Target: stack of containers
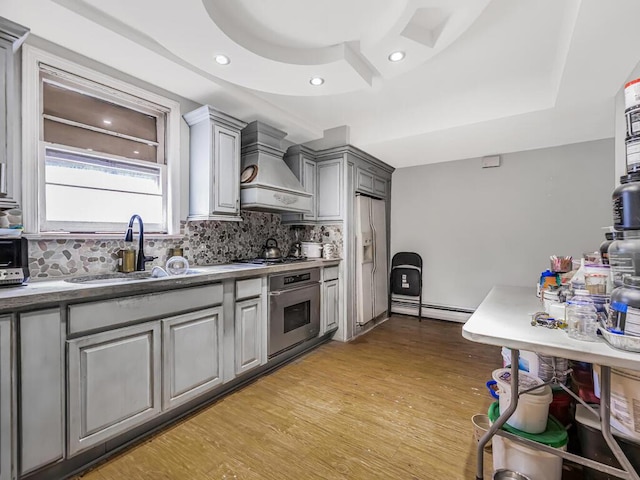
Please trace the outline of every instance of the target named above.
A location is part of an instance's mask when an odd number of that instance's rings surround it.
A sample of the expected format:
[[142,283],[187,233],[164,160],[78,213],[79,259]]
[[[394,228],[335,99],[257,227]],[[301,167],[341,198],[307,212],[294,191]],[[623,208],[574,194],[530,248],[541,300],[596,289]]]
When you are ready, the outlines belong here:
[[[538,377],[520,371],[518,390],[520,392],[518,406],[503,428],[513,434],[556,448],[566,451],[568,438],[564,426],[548,413],[553,396],[551,388]],[[562,480],[562,458],[557,456],[521,445],[516,442],[496,435],[493,439],[493,469],[506,469],[519,472],[534,480]],[[511,389],[515,388],[511,383],[511,369],[504,368],[493,371],[493,377],[498,387],[499,401],[492,404],[488,412],[489,419],[493,423],[511,404]]]

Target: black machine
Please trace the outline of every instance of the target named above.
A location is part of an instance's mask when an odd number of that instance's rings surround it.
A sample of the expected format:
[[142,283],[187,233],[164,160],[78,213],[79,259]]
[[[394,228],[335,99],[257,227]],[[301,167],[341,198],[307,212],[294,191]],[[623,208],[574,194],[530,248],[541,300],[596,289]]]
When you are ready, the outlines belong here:
[[28,241],[24,238],[2,238],[0,241],[0,286],[18,286],[24,284],[29,280],[28,259]]

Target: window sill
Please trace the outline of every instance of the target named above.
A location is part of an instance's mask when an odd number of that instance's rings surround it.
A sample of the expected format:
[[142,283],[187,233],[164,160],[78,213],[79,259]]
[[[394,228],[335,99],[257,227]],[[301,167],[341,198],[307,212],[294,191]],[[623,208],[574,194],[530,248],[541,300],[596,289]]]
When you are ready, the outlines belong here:
[[[124,239],[124,233],[73,233],[66,232],[62,233],[39,233],[35,234],[23,233],[21,236],[29,240],[92,240],[96,239],[99,240]],[[179,234],[145,233],[144,234],[145,239],[172,240],[183,240],[186,236]],[[137,232],[134,230],[134,237],[137,241]]]

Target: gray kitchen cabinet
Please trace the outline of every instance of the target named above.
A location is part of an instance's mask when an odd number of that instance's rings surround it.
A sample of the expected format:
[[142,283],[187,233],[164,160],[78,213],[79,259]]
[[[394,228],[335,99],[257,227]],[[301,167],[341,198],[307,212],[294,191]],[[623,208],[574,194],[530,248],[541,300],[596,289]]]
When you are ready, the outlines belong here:
[[290,214],[284,213],[282,216],[283,223],[302,223],[315,222],[317,219],[317,166],[314,155],[312,150],[300,145],[296,145],[288,149],[284,158],[285,162],[307,192],[313,194],[311,205],[311,212],[307,214]]
[[68,448],[70,456],[141,424],[161,413],[161,328],[159,320],[141,324],[86,336],[67,341],[68,369]]
[[383,198],[387,196],[387,180],[375,174],[371,170],[375,171],[375,167],[369,166],[358,166],[356,169],[356,190],[362,192],[372,194]]
[[262,316],[262,298],[258,297],[236,302],[235,307],[235,371],[236,375],[240,375],[261,365],[262,361],[263,340],[265,333],[262,325],[266,323]]
[[190,183],[189,220],[217,220],[240,221],[240,132],[247,124],[206,105],[184,115],[185,120],[190,128]]
[[1,316],[0,319],[0,480],[13,480],[15,477],[15,469],[16,459],[14,445],[15,445],[14,438],[15,428],[13,418],[14,406],[14,387],[15,369],[14,371],[15,360],[12,351],[12,344],[13,328],[11,316]]
[[219,306],[162,320],[163,350],[163,406],[165,410],[181,404],[222,384],[223,378],[223,307]]
[[17,52],[30,30],[0,16],[0,208],[10,208],[18,206],[20,195],[20,164],[14,160],[19,159],[20,149],[19,145],[20,139],[20,116],[18,71],[16,59]]
[[344,162],[342,157],[334,159],[317,162],[317,218],[318,222],[326,222],[343,220],[343,200],[344,196],[343,191],[343,166]]
[[20,372],[19,376],[20,394],[19,426],[20,430],[20,473],[25,474],[46,465],[62,459],[64,454],[64,328],[61,319],[60,309],[46,310],[19,314],[20,329],[19,346]]
[[334,279],[332,280],[325,280],[323,283],[323,288],[322,323],[321,331],[323,334],[338,327],[339,320],[339,279]]

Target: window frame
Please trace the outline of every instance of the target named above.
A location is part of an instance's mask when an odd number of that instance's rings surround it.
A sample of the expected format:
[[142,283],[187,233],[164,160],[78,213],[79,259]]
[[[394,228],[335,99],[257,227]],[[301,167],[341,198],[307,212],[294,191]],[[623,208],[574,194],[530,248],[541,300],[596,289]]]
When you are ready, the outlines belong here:
[[[107,234],[120,234],[127,226],[128,218],[123,218],[121,224],[93,224],[90,231],[73,231],[77,228],[83,230],[86,225],[77,225],[72,222],[64,222],[63,226],[69,227],[69,230],[47,230],[47,227],[58,227],[59,221],[55,226],[45,223],[44,213],[45,187],[45,147],[74,151],[72,147],[44,143],[41,136],[43,126],[41,70],[45,76],[53,73],[69,77],[71,82],[84,82],[91,94],[126,106],[137,105],[140,110],[159,110],[165,112],[164,162],[151,163],[162,167],[164,179],[163,208],[166,220],[166,231],[154,232],[154,228],[148,228],[149,232],[170,235],[178,234],[180,229],[180,104],[175,101],[29,45],[24,45],[22,61],[22,198],[24,231],[28,234],[69,234],[82,239],[83,234],[92,235],[103,232]],[[76,152],[91,153],[76,148]],[[110,156],[101,154],[106,158]]]

